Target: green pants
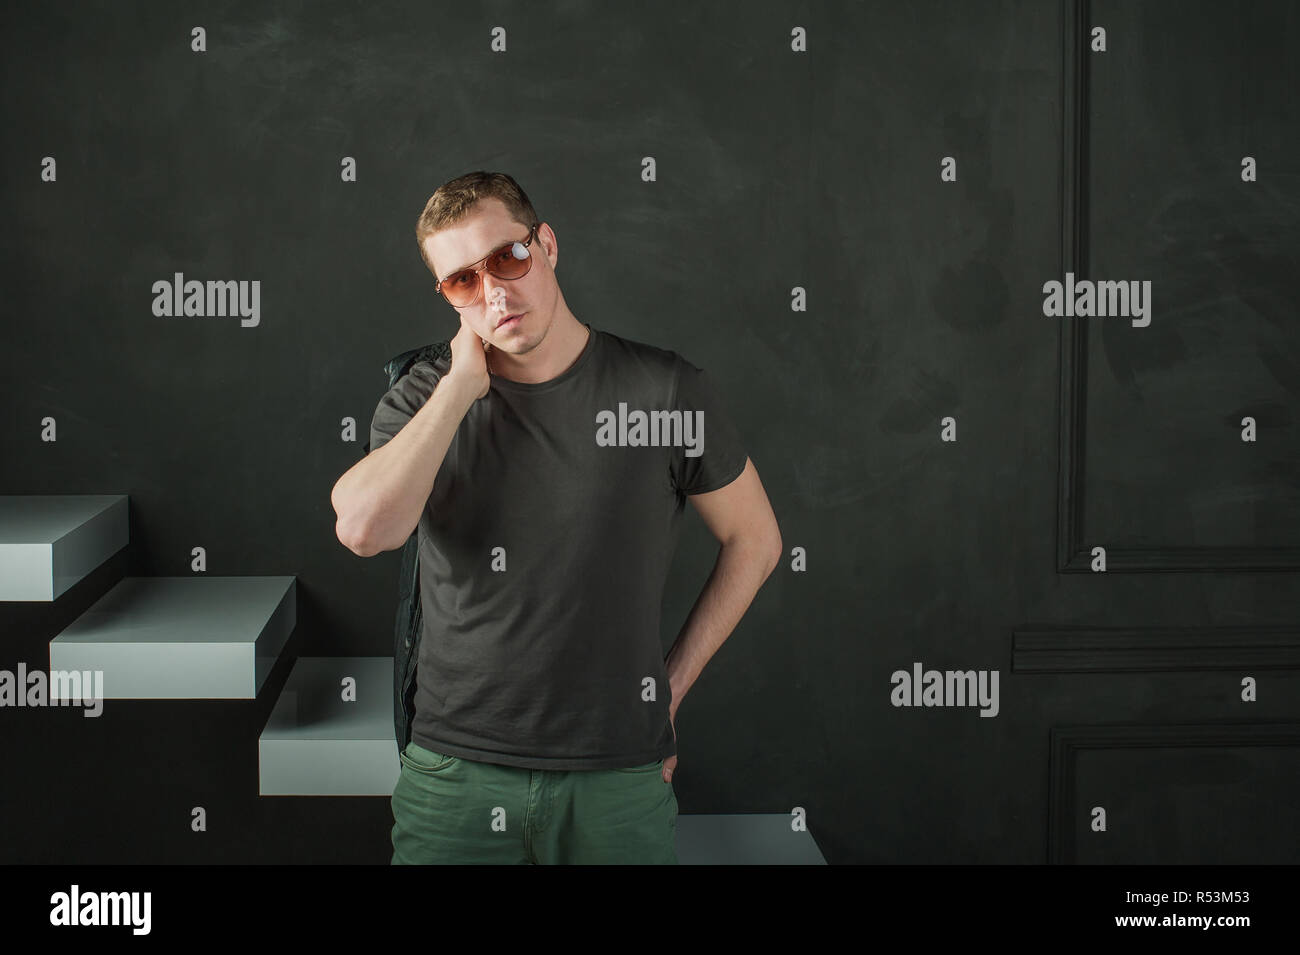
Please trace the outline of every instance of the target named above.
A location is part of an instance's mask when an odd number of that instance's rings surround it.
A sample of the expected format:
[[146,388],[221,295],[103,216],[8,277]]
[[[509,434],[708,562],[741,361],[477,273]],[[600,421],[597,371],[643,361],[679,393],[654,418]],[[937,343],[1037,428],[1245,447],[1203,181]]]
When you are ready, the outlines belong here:
[[662,778],[663,761],[622,769],[570,771],[528,769],[481,762],[431,751],[411,742],[400,755],[402,770],[391,799],[394,818],[392,864],[678,864],[675,845],[678,803],[671,783]]

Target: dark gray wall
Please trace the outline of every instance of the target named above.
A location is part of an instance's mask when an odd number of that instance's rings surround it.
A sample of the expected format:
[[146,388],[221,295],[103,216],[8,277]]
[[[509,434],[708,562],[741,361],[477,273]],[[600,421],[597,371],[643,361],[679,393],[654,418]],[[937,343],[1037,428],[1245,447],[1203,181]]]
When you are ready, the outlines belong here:
[[[1292,3],[1019,3],[664,4],[71,4],[10,14],[4,36],[4,384],[2,493],[129,493],[132,546],[54,604],[0,605],[0,667],[48,665],[48,642],[124,575],[188,575],[190,547],[207,547],[210,575],[297,575],[298,629],[256,702],[121,702],[93,721],[72,710],[2,710],[4,862],[387,862],[392,819],[387,799],[258,797],[256,741],[295,656],[390,654],[398,554],[358,559],[335,541],[329,489],[358,456],[392,354],[455,334],[454,312],[436,297],[413,241],[414,218],[439,183],[474,168],[511,172],[558,235],[560,285],[577,317],[616,334],[676,350],[712,373],[746,438],[790,549],[806,549],[807,571],[780,566],[680,707],[677,791],[683,813],[805,811],[829,862],[1300,862],[1294,807],[1300,792],[1300,488],[1296,62],[1300,9]],[[261,320],[154,318],[150,285],[178,271],[192,277],[262,281]],[[1043,284],[1065,274],[1153,282],[1152,322],[1043,316]],[[891,706],[891,672],[925,668],[1000,671],[1000,710]],[[693,512],[664,600],[665,648],[703,585],[716,546]],[[207,836],[189,833],[192,805],[208,807]],[[338,440],[344,415],[363,424],[356,445]],[[59,418],[60,441],[39,441],[42,416]],[[359,181],[340,182],[342,157],[357,158]],[[1106,27],[1107,51],[1088,50],[1092,25]],[[489,51],[492,27],[506,27],[508,52]],[[1241,157],[1257,158],[1258,182],[1241,182]],[[808,52],[790,51],[791,28],[807,28]],[[58,159],[57,183],[40,181],[42,157]],[[190,52],[193,26],[207,28],[207,53]],[[1258,441],[1239,440],[1245,415],[1258,419]],[[656,157],[657,182],[641,181],[641,157]],[[943,156],[957,159],[957,182],[940,181]],[[791,312],[792,287],[807,289],[807,312]],[[1090,829],[1091,807],[1107,809],[1107,832]],[[956,418],[957,442],[939,439],[943,417]],[[1105,574],[1089,569],[1097,545],[1108,548]],[[1243,677],[1258,681],[1257,702],[1241,701]]]

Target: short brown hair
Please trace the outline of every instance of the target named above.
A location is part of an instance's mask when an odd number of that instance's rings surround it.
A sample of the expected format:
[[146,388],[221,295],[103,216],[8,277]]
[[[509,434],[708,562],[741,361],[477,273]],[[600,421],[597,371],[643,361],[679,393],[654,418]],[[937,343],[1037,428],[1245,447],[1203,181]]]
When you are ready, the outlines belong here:
[[512,218],[530,229],[541,222],[525,192],[509,174],[475,171],[456,178],[439,187],[429,199],[417,221],[415,233],[421,258],[436,278],[436,273],[425,254],[423,243],[428,236],[456,224],[470,215],[476,202],[489,198],[496,198],[502,201]]

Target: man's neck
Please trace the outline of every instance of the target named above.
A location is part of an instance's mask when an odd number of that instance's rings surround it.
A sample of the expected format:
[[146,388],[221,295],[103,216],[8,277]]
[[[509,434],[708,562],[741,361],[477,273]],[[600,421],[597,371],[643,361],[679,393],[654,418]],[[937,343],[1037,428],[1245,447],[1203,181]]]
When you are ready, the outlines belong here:
[[515,356],[496,348],[489,349],[487,353],[488,369],[493,375],[520,383],[537,384],[552,380],[565,372],[583,352],[592,333],[587,327],[570,314],[556,319],[543,341],[530,352],[522,356]]

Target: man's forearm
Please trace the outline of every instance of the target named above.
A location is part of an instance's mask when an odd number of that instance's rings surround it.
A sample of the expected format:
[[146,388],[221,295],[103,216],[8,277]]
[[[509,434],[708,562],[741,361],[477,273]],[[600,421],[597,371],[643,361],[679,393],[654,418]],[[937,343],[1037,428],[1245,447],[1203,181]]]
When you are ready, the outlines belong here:
[[718,558],[707,582],[668,654],[666,665],[672,696],[671,708],[674,712],[705,666],[742,618],[760,587],[776,566],[771,545],[763,538],[737,538],[720,547]]
[[471,388],[450,373],[440,381],[427,401],[392,439],[356,463],[338,480],[330,496],[337,515],[336,536],[348,548],[362,557],[401,547],[415,529],[455,433],[475,398]]

